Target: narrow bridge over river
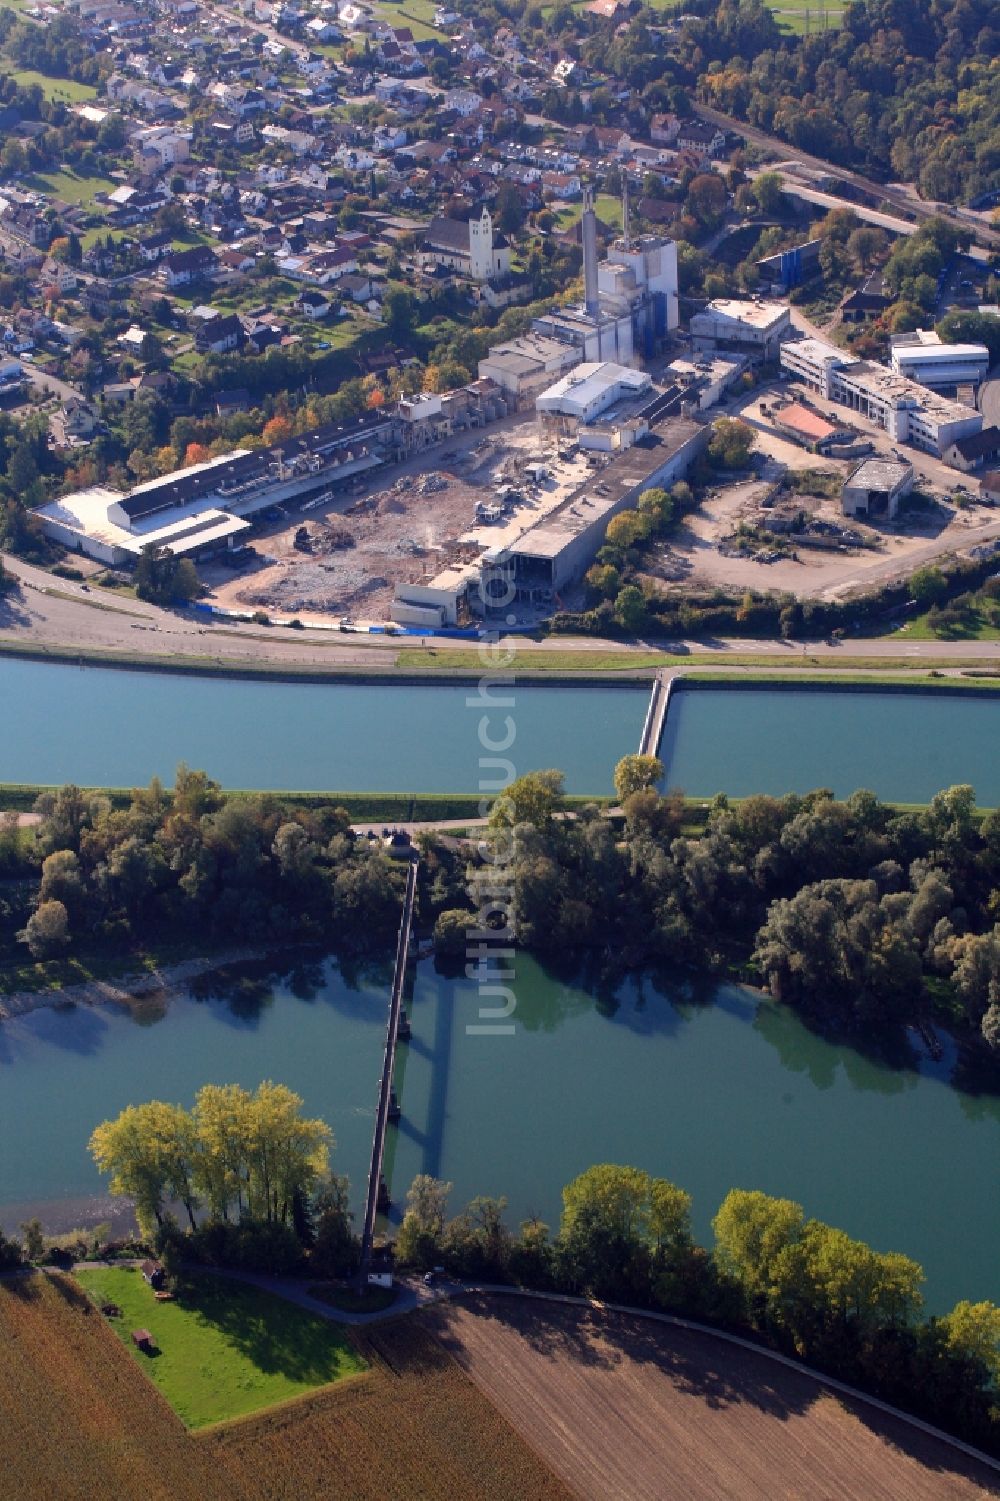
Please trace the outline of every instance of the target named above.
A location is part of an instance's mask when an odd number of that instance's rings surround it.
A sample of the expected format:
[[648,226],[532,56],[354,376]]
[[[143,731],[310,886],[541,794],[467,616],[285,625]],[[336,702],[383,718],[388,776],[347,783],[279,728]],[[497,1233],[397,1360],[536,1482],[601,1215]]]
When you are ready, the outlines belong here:
[[400,1034],[400,1020],[414,909],[419,861],[414,854],[408,866],[404,901],[399,930],[388,1017],[386,1040],[373,1139],[365,1213],[362,1233],[360,1275],[365,1281],[371,1265],[376,1217],[380,1207],[387,1205],[388,1195],[382,1172],[386,1132],[389,1121],[397,1112],[393,1084],[396,1045]]

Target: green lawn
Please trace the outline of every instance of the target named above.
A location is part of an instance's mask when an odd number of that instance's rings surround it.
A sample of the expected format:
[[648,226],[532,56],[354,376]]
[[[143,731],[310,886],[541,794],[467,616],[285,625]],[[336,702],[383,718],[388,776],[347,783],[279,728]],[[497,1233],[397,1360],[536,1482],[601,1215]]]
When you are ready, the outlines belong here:
[[841,24],[844,8],[837,0],[822,8],[815,0],[768,0],[769,7],[776,17],[782,30],[795,35],[817,34],[825,30],[837,30]]
[[973,605],[964,612],[961,620],[941,626],[935,626],[927,613],[920,615],[900,628],[895,634],[895,639],[922,640],[952,640],[959,641],[1000,639],[1000,601],[978,594]]
[[[245,1415],[363,1371],[367,1366],[341,1329],[261,1290],[207,1274],[195,1276],[174,1301],[159,1303],[137,1269],[110,1268],[78,1271],[78,1280],[97,1303],[114,1302],[123,1314],[109,1323],[186,1425],[193,1429]],[[132,1329],[149,1329],[156,1349],[150,1356],[136,1352],[130,1338]]]
[[375,13],[377,18],[386,20],[389,24],[398,29],[409,28],[415,41],[431,39],[446,40],[447,34],[433,26],[433,17],[436,6],[433,0],[376,0]]
[[19,84],[25,88],[35,83],[42,88],[45,98],[50,101],[72,104],[88,102],[97,97],[97,88],[73,80],[54,77],[37,71],[28,69],[16,71],[10,75]]
[[51,195],[67,203],[76,204],[93,204],[97,192],[112,192],[117,184],[102,176],[80,176],[70,170],[32,174],[26,181],[26,185],[34,190]]
[[[598,194],[595,201],[595,208],[598,219],[608,225],[618,229],[622,228],[622,206],[619,198],[606,194]],[[582,214],[582,203],[578,202],[565,206],[556,216],[558,227],[562,230],[567,230],[578,222]]]

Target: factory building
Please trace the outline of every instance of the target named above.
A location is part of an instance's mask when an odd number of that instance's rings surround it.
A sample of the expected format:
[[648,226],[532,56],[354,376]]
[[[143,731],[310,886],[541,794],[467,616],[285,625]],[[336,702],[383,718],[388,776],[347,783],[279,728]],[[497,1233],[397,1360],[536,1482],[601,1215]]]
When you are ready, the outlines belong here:
[[230,547],[250,528],[246,517],[273,504],[297,502],[376,467],[392,456],[393,424],[391,417],[370,413],[348,422],[327,424],[300,436],[260,450],[239,450],[163,476],[122,492],[99,486],[70,494],[37,509],[46,534],[64,545],[114,567],[134,562],[145,545],[167,546],[174,554],[199,557]]
[[884,429],[895,442],[906,443],[941,458],[957,442],[979,433],[983,425],[982,415],[971,408],[873,362],[862,361],[819,340],[809,339],[781,344],[780,357],[781,367],[822,395],[857,412]]
[[984,379],[990,367],[990,353],[985,345],[974,343],[944,343],[934,330],[917,330],[912,333],[894,336],[891,341],[890,362],[893,371],[908,379],[929,387],[952,388],[958,385],[977,384]]
[[692,349],[697,352],[707,350],[727,350],[748,355],[761,362],[777,359],[780,344],[791,334],[790,309],[783,303],[755,299],[715,299],[700,312],[692,316],[690,323]]
[[582,577],[603,542],[607,526],[613,517],[636,502],[643,490],[657,486],[668,487],[684,476],[711,439],[711,428],[686,418],[668,417],[653,427],[634,445],[613,457],[596,477],[588,480],[511,544],[487,552],[482,559],[479,598],[472,603],[489,615],[494,600],[497,611],[509,608],[510,602],[545,608],[558,602],[558,593]]
[[678,325],[678,281],[676,244],[666,236],[648,235],[634,237],[630,234],[627,191],[623,201],[623,236],[612,243],[604,262],[598,262],[597,227],[592,188],[585,188],[581,225],[584,284],[584,304],[554,310],[534,320],[533,327],[538,333],[571,344],[579,350],[579,358],[586,362],[612,361],[622,364],[632,364],[638,355],[652,355],[657,341]]
[[908,463],[894,462],[874,458],[864,460],[845,482],[842,492],[842,509],[845,516],[896,519],[900,501],[912,489],[914,481],[914,467]]
[[609,362],[596,363],[581,363],[536,397],[536,410],[543,415],[568,418],[578,423],[588,423],[624,399],[633,400],[651,391],[652,381],[648,373]]
[[554,377],[578,364],[581,358],[580,351],[573,345],[563,340],[546,337],[537,333],[530,333],[516,339],[494,346],[478,364],[479,378],[494,381],[517,406],[521,406],[551,384]]

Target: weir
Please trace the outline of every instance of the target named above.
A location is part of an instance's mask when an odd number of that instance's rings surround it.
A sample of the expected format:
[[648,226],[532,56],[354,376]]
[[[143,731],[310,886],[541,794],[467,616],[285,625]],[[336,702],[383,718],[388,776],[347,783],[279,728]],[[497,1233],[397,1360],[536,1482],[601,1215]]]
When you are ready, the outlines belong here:
[[415,856],[409,864],[398,938],[389,1008],[386,1039],[372,1147],[365,1212],[361,1242],[360,1279],[365,1282],[371,1264],[376,1216],[380,1208],[388,1208],[388,1193],[382,1175],[386,1131],[390,1119],[398,1119],[399,1109],[392,1083],[393,1079],[396,1045],[400,1035],[409,1036],[408,1021],[404,1029],[400,1025],[403,991],[408,960],[419,862]]

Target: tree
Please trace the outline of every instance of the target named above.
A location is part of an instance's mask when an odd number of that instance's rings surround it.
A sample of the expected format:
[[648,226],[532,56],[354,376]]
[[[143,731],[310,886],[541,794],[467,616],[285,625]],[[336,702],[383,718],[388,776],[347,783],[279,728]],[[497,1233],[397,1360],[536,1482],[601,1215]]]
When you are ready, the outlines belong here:
[[111,1194],[133,1197],[140,1226],[149,1234],[153,1225],[160,1226],[165,1222],[164,1200],[169,1197],[184,1204],[192,1227],[197,1201],[193,1183],[199,1171],[198,1154],[200,1149],[191,1115],[180,1107],[156,1100],[142,1105],[126,1107],[115,1119],[100,1123],[90,1138],[89,1149],[100,1171],[109,1175]]
[[721,178],[716,173],[706,173],[695,177],[691,182],[687,190],[686,206],[689,212],[704,226],[714,226],[721,218],[725,210],[727,198],[726,188]]
[[187,602],[201,594],[201,586],[191,559],[178,559],[167,546],[150,543],[141,548],[134,575],[137,597],[164,606],[176,601]]
[[430,1268],[439,1257],[447,1212],[447,1201],[453,1185],[421,1173],[415,1177],[407,1194],[407,1206],[396,1242],[396,1255],[401,1262],[425,1270]]
[[641,589],[634,585],[625,585],[620,591],[615,601],[614,612],[616,621],[628,634],[636,634],[644,628],[647,620],[647,603]]
[[324,1122],[302,1116],[303,1099],[285,1086],[265,1081],[252,1094],[238,1085],[205,1085],[196,1096],[193,1118],[199,1146],[196,1179],[218,1217],[227,1219],[235,1203],[239,1215],[259,1223],[290,1224],[296,1195],[310,1196],[326,1170],[332,1134]]
[[585,580],[589,588],[601,598],[615,598],[621,586],[621,576],[618,570],[612,564],[595,564],[586,573]]
[[266,445],[277,445],[288,441],[293,436],[293,425],[290,416],[280,414],[271,418],[263,427],[262,436]]
[[33,959],[48,959],[60,952],[68,945],[70,935],[67,910],[61,901],[48,900],[40,903],[29,919],[23,934],[19,935],[26,943]]
[[889,240],[883,230],[870,226],[861,226],[850,233],[846,245],[846,249],[855,269],[859,275],[866,273],[885,256]]
[[727,1194],[712,1223],[716,1240],[715,1259],[721,1271],[742,1286],[751,1302],[766,1298],[782,1253],[800,1238],[803,1224],[803,1207],[793,1201],[769,1196],[761,1192],[734,1189]]
[[628,754],[619,760],[614,772],[614,786],[619,802],[623,803],[635,793],[653,788],[661,781],[664,771],[662,762],[654,755]]
[[489,816],[490,827],[497,828],[527,823],[539,828],[546,828],[563,803],[564,783],[563,774],[555,769],[527,773],[513,781],[494,803]]
[[712,436],[707,452],[709,461],[717,467],[725,469],[741,469],[746,467],[751,452],[755,444],[755,433],[750,425],[738,418],[728,418],[722,417],[713,422]]
[[81,916],[86,903],[86,889],[77,855],[70,849],[61,849],[47,856],[43,861],[39,895],[40,903],[55,901],[61,902],[68,914],[72,912],[77,917]]
[[435,923],[433,934],[434,949],[437,954],[456,956],[464,954],[468,945],[470,927],[474,923],[466,909],[448,909],[440,913]]
[[31,1262],[40,1262],[45,1253],[45,1241],[42,1223],[38,1218],[34,1217],[21,1224],[20,1228],[24,1237],[24,1253],[27,1260]]
[[911,578],[911,591],[914,598],[925,608],[942,601],[947,592],[947,580],[941,569],[934,565],[927,565],[916,570]]
[[608,545],[622,550],[626,550],[649,535],[650,527],[650,518],[648,514],[640,514],[638,510],[625,510],[611,519],[606,530],[606,541]]
[[989,1301],[974,1303],[964,1300],[958,1303],[953,1310],[940,1321],[945,1331],[948,1347],[972,1358],[984,1366],[994,1391],[1000,1384],[1000,1307]]
[[782,179],[777,172],[760,172],[753,181],[752,192],[761,213],[766,216],[776,215],[783,207],[784,197]]
[[315,1229],[310,1258],[311,1267],[324,1276],[349,1277],[357,1270],[360,1256],[360,1242],[353,1229],[353,1219],[349,1202],[349,1185],[346,1177],[332,1175],[317,1190],[312,1206]]
[[674,507],[670,495],[661,487],[653,487],[641,492],[637,502],[637,509],[640,515],[650,518],[654,531],[664,531],[672,519]]
[[383,300],[382,307],[383,319],[390,334],[397,339],[405,339],[412,331],[416,320],[417,300],[413,293],[404,287],[390,287]]

